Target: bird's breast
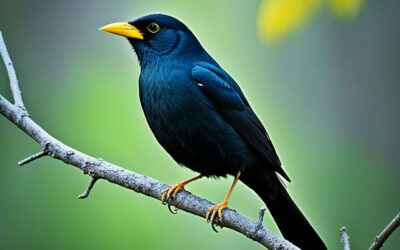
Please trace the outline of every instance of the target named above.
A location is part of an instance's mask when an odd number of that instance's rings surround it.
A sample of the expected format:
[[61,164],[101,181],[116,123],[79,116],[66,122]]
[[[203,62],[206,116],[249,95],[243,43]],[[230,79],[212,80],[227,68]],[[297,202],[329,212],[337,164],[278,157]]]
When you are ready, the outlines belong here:
[[207,104],[202,99],[199,91],[195,87],[190,78],[181,71],[173,68],[168,70],[166,67],[157,67],[150,70],[142,71],[140,78],[139,85],[140,96],[142,107],[149,121],[153,123],[164,123],[179,119],[183,119],[203,106]]
[[177,137],[181,134],[186,134],[198,127],[197,125],[203,120],[207,120],[206,114],[213,108],[208,101],[196,87],[194,83],[189,79],[180,75],[170,76],[174,73],[170,71],[167,77],[161,74],[156,77],[141,77],[140,82],[140,97],[142,106],[148,122],[156,137],[164,135]]

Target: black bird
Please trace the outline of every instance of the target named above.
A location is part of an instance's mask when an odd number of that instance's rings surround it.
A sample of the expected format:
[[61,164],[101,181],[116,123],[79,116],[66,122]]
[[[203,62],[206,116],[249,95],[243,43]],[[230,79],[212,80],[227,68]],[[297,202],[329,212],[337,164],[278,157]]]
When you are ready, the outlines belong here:
[[237,181],[241,181],[256,192],[266,204],[284,237],[302,249],[326,249],[325,245],[290,197],[278,176],[279,175],[291,182],[282,168],[279,158],[263,125],[254,112],[239,86],[233,79],[205,50],[188,27],[175,18],[160,13],[142,17],[127,23],[115,23],[102,27],[101,30],[126,37],[135,51],[140,63],[141,71],[139,81],[140,101],[148,123],[157,140],[176,162],[189,168],[201,175],[179,183],[164,191],[162,201],[172,198],[190,182],[205,177],[224,177],[231,174],[236,177],[224,201],[210,208],[206,217],[213,227],[217,215],[222,220],[222,212],[227,207],[229,198]]

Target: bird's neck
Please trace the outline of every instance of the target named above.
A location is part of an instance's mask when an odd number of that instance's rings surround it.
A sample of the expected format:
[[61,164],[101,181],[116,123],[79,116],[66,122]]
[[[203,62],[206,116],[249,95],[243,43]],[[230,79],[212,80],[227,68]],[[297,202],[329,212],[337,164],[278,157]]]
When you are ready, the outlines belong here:
[[175,65],[180,63],[185,64],[195,61],[215,62],[202,46],[198,40],[193,36],[188,36],[179,32],[177,35],[177,41],[173,48],[166,51],[158,52],[152,50],[148,47],[143,44],[138,44],[133,47],[138,57],[141,68],[142,71],[149,67],[153,68],[157,65],[165,64],[168,65],[175,64]]

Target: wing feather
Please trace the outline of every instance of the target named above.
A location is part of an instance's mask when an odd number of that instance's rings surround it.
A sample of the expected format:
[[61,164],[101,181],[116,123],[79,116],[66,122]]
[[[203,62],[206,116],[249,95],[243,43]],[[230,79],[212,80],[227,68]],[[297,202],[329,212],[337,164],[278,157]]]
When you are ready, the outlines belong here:
[[280,160],[264,127],[250,106],[244,95],[237,84],[226,72],[212,64],[202,63],[196,65],[192,70],[192,75],[198,86],[201,90],[217,108],[217,109],[227,122],[229,122],[254,149],[270,163],[269,165],[273,167],[275,171],[289,181],[291,181],[282,168]]

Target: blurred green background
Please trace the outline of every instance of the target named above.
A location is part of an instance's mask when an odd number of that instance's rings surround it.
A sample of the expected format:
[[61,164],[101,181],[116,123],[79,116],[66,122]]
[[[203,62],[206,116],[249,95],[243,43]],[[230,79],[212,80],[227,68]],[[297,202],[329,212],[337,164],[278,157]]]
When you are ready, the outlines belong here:
[[[139,66],[131,48],[124,39],[101,32],[96,28],[111,22],[130,20],[148,13],[161,12],[176,16],[187,24],[214,58],[238,81],[261,119],[267,127],[287,172],[293,181],[288,187],[289,192],[331,249],[340,249],[339,229],[344,225],[348,228],[353,249],[365,249],[400,209],[399,187],[400,97],[400,29],[399,1],[393,0],[369,1],[364,3],[357,16],[347,20],[337,19],[328,8],[319,7],[301,27],[272,43],[266,43],[257,32],[257,17],[260,1],[155,1],[102,1],[0,0],[0,27],[15,65],[26,105],[33,119],[58,139],[82,151],[167,183],[172,184],[194,175],[190,170],[178,166],[157,143],[146,124],[139,102],[137,85]],[[42,159],[22,168],[16,166],[17,161],[40,150],[35,143],[4,118],[0,116],[0,249],[263,249],[260,245],[226,228],[216,235],[202,219],[183,212],[173,215],[157,201],[103,181],[99,182],[88,199],[83,201],[76,198],[87,186],[88,178],[75,169],[50,159]],[[240,183],[230,202],[230,207],[255,220],[263,202],[250,190]],[[221,180],[205,179],[191,184],[188,188],[191,192],[215,202],[222,200],[231,182],[231,178]],[[10,98],[6,71],[1,63],[0,72],[0,93]],[[385,249],[400,249],[400,232],[396,232],[385,245]],[[266,216],[264,225],[277,233],[273,220]]]

